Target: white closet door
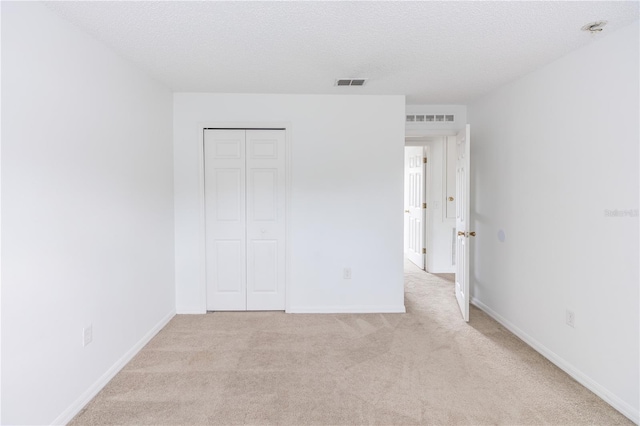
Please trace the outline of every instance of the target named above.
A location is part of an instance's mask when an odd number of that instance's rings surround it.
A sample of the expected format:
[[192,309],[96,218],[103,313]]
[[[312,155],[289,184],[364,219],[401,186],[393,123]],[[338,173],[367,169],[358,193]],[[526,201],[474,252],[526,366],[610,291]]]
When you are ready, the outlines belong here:
[[219,311],[230,310],[285,310],[285,202],[286,186],[285,163],[285,130],[214,130],[205,130],[204,143],[207,301],[207,310]]
[[206,249],[207,310],[246,310],[246,176],[245,153],[245,130],[205,130],[204,140]]
[[246,227],[247,243],[247,310],[285,310],[285,193],[286,189],[285,162],[285,130],[246,130],[247,207]]

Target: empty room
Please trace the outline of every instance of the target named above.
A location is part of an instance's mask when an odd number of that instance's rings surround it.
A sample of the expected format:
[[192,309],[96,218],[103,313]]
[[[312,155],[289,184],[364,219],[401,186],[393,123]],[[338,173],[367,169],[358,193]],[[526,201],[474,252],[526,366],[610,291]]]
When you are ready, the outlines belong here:
[[228,424],[339,425],[639,424],[640,420],[640,174],[640,4],[636,1],[409,2],[1,1],[0,212],[0,423],[4,425]]

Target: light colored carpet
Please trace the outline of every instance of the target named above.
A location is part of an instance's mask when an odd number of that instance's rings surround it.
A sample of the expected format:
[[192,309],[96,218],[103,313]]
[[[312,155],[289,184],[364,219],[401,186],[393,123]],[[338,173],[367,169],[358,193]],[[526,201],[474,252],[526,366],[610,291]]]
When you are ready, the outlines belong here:
[[215,424],[351,425],[362,424],[398,425],[437,424],[487,425],[492,424],[591,424],[604,425],[632,423],[596,396],[573,380],[478,309],[472,308],[470,324],[461,321],[451,281],[423,272],[407,263],[405,277],[407,314],[350,314],[300,315],[275,312],[217,313],[203,315],[178,315],[103,389],[70,424],[77,425],[110,424],[169,424],[182,425]]

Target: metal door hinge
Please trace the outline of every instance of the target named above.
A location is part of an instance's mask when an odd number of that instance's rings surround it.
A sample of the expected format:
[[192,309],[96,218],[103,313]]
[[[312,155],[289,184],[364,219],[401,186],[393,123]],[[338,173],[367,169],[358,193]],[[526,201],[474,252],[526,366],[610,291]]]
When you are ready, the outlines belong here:
[[422,208],[425,209],[427,208],[427,203],[423,203]]
[[427,159],[425,156],[423,159],[423,163],[426,164],[428,160]]
[[457,234],[458,236],[467,237],[467,238],[471,236],[475,237],[476,236],[476,232],[475,231],[467,232],[462,231],[458,231]]
[[422,254],[426,254],[426,248],[423,248],[422,250]]

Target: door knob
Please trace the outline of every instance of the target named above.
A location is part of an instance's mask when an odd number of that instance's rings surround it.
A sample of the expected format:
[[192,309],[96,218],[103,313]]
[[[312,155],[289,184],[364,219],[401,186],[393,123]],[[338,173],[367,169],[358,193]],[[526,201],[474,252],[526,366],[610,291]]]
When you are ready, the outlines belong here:
[[463,237],[465,236],[465,232],[461,231],[458,231],[457,235],[459,236],[463,236]]
[[454,202],[454,197],[450,197],[452,196],[448,197],[448,201],[452,202],[453,200]]
[[473,232],[469,232],[469,235],[472,236],[476,236],[476,232],[474,230]]

